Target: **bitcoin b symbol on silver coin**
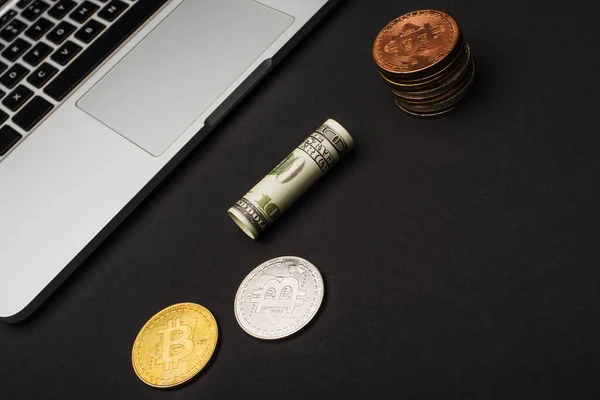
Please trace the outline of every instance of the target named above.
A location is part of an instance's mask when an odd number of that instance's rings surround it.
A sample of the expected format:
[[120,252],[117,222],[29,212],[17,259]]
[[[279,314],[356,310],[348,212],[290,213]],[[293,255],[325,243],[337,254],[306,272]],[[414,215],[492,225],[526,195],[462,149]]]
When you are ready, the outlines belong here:
[[259,313],[264,309],[286,309],[288,313],[292,313],[297,305],[301,305],[304,301],[303,297],[306,295],[306,292],[300,290],[298,280],[293,277],[289,276],[280,281],[276,279],[269,280],[261,289],[257,289],[253,291],[253,295],[259,297],[254,297],[249,301],[258,305],[256,312]]
[[249,334],[260,339],[278,339],[291,335],[304,327],[313,319],[321,305],[324,293],[323,280],[317,268],[306,260],[296,257],[280,257],[266,262],[254,269],[244,280],[238,290],[235,301],[235,312],[236,318],[241,327]]

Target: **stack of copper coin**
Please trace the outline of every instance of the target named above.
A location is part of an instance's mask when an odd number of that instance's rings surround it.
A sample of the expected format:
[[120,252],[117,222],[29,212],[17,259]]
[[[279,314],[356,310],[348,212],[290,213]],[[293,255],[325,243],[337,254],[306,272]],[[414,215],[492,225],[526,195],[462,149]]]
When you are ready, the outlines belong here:
[[401,109],[413,115],[424,116],[438,115],[452,110],[466,95],[474,80],[475,67],[470,49],[454,19],[444,12],[433,10],[421,10],[404,14],[387,25],[378,35],[373,46],[373,55],[381,76],[393,95],[396,103]]

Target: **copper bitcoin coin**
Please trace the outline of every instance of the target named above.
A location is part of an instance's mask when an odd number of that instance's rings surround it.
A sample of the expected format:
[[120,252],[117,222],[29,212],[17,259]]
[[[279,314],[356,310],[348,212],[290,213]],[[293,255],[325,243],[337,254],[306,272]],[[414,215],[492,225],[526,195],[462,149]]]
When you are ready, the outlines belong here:
[[407,101],[395,95],[395,101],[398,106],[405,111],[414,115],[425,116],[432,116],[441,114],[451,110],[467,95],[469,88],[473,85],[475,73],[475,66],[473,60],[471,63],[468,74],[457,87],[445,94],[431,101],[423,102],[415,102]]
[[472,62],[469,54],[469,57],[465,57],[457,67],[450,75],[446,75],[443,80],[438,80],[435,84],[417,91],[417,90],[410,91],[404,90],[388,85],[389,90],[398,97],[410,101],[424,101],[433,99],[450,91],[462,82],[463,78],[469,74]]
[[402,15],[391,22],[378,34],[373,46],[373,56],[380,70],[387,76],[393,77],[399,75],[408,79],[418,79],[421,74],[431,75],[434,70],[444,68],[447,64],[443,61],[450,62],[456,52],[462,50],[460,46],[456,46],[459,41],[460,31],[454,19],[446,13],[435,10],[419,10]]
[[411,83],[398,83],[391,80],[380,72],[380,75],[386,85],[392,89],[404,92],[418,92],[437,87],[440,83],[445,81],[454,75],[468,63],[471,57],[469,45],[464,43],[461,51],[451,63],[440,71],[420,81],[411,81]]

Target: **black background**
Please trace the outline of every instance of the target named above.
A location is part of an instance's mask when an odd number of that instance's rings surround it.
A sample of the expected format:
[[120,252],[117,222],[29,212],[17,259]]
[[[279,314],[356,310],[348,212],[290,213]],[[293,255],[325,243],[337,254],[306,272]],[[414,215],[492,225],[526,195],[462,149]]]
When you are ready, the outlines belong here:
[[[209,138],[135,211],[34,316],[19,325],[0,325],[0,399],[156,399],[319,398],[594,399],[600,397],[600,292],[598,206],[600,198],[598,41],[600,8],[596,1],[388,1],[348,0],[337,7]],[[370,54],[373,40],[383,25],[401,14],[419,8],[439,8],[452,14],[463,29],[477,62],[477,84],[470,99],[457,110],[441,118],[426,120],[410,117],[397,109],[378,75]],[[258,241],[249,240],[228,218],[224,211],[328,117],[337,118],[355,137],[356,150]],[[296,337],[277,343],[257,341],[240,330],[233,315],[233,297],[244,276],[262,261],[281,255],[298,255],[318,265],[326,281],[326,301],[316,321]],[[212,311],[220,324],[220,346],[209,367],[188,385],[168,392],[149,388],[135,377],[130,360],[133,339],[148,318],[167,305],[186,301],[201,303]]]

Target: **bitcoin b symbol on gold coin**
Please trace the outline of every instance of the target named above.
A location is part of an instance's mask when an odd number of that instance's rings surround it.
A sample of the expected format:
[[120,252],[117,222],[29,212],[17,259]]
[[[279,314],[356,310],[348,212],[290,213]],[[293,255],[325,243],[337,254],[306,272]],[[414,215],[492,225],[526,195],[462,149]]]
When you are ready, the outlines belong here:
[[151,386],[161,388],[173,387],[190,379],[203,369],[212,356],[216,347],[218,336],[217,322],[209,311],[200,305],[189,303],[181,303],[169,307],[154,315],[144,326],[139,333],[135,341],[132,352],[132,361],[135,373],[142,381]]
[[157,332],[163,336],[162,347],[162,352],[156,363],[164,366],[164,371],[169,371],[172,369],[177,369],[181,360],[189,356],[192,352],[194,348],[194,343],[190,338],[192,334],[192,327],[182,323],[181,318],[174,320],[169,320],[167,327]]

